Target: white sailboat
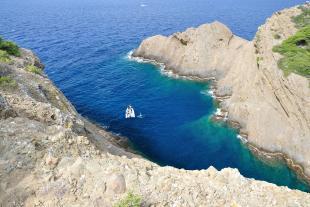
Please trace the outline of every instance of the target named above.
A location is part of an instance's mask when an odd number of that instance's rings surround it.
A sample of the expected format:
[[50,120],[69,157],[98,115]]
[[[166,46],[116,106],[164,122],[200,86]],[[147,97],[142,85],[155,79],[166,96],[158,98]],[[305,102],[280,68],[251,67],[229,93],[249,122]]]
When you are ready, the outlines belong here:
[[135,114],[134,110],[131,105],[129,105],[126,110],[125,116],[126,120],[128,118],[135,118]]

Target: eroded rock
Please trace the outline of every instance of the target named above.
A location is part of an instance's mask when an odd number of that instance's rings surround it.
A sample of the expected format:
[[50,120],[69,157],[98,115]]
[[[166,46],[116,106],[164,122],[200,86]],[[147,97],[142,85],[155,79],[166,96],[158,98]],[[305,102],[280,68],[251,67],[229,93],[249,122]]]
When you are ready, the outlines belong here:
[[[305,77],[293,73],[286,77],[278,67],[278,62],[281,56],[273,51],[273,47],[285,39],[296,33],[297,29],[291,19],[302,12],[297,6],[283,11],[267,19],[266,23],[258,28],[258,32],[252,41],[245,40],[236,36],[224,25],[218,22],[214,22],[210,24],[204,24],[196,28],[190,28],[183,32],[167,36],[158,35],[145,39],[134,52],[133,56],[154,60],[165,64],[167,69],[181,75],[202,78],[215,78],[216,89],[214,93],[221,102],[221,106],[227,111],[230,124],[246,133],[249,141],[262,149],[272,152],[282,152],[304,167],[306,173],[310,179],[310,138],[310,93],[309,80]],[[275,34],[279,35],[284,38],[280,40],[273,38]],[[186,46],[182,43],[181,39],[186,39]]]
[[[227,168],[219,171],[212,167],[207,170],[188,171],[171,167],[161,167],[123,149],[127,147],[123,137],[116,136],[80,117],[72,106],[59,90],[45,77],[30,73],[25,68],[28,64],[41,67],[36,56],[30,50],[22,50],[22,57],[16,57],[11,65],[0,64],[0,74],[9,74],[15,78],[20,87],[14,91],[4,91],[0,89],[0,114],[4,111],[11,109],[16,112],[16,116],[0,115],[0,122],[0,206],[111,206],[126,196],[127,192],[131,191],[141,196],[145,206],[259,206],[297,206],[306,207],[310,206],[310,194],[243,177],[237,170]],[[220,79],[219,94],[232,97],[220,104],[235,111],[231,116],[238,120],[239,115],[245,120],[256,117],[248,112],[248,107],[253,107],[249,100],[257,100],[250,96],[234,96],[235,92],[242,94],[253,84],[259,84],[263,94],[267,93],[266,84],[271,87],[280,86],[271,97],[267,95],[265,99],[271,99],[275,94],[288,112],[292,114],[290,105],[285,101],[282,86],[287,87],[296,95],[296,99],[307,93],[308,89],[302,91],[304,82],[297,76],[288,76],[289,81],[280,79],[280,85],[270,85],[269,79],[260,75],[255,76],[261,83],[257,82],[255,78],[248,81],[249,77],[253,78],[252,67],[244,72],[243,82],[244,89],[235,86],[234,81],[239,82],[239,70],[230,70],[226,65],[241,55],[245,60],[249,59],[246,53],[241,52],[250,50],[252,43],[235,37],[228,28],[220,23],[216,22],[210,25],[205,25],[198,29],[190,29],[183,33],[179,33],[174,37],[168,38],[161,36],[154,38],[159,46],[166,47],[169,41],[178,56],[180,49],[187,63],[177,59],[170,64],[171,68],[179,60],[182,67],[180,71],[186,74],[194,74],[198,73],[215,76]],[[285,31],[280,36],[284,36],[294,31],[289,24],[282,25],[276,20],[287,20],[291,15],[296,13],[296,7],[283,12],[267,22],[267,29],[270,21]],[[185,70],[188,65],[204,66],[203,53],[206,48],[213,48],[207,53],[206,61],[210,61],[210,68],[204,68],[207,72],[200,69]],[[265,46],[270,48],[267,32],[262,29],[259,33],[266,44],[256,44],[258,51],[264,51]],[[161,51],[155,50],[153,54],[146,50],[140,52],[155,58],[162,57]],[[250,124],[243,128],[242,133],[246,134],[252,131]],[[281,142],[286,139],[281,132],[278,141],[282,147],[286,146]],[[145,46],[156,49],[151,40],[146,40]],[[196,48],[198,52],[187,54],[185,48]],[[249,137],[255,138],[263,136],[264,133],[253,134],[249,133]],[[266,62],[262,61],[260,67],[267,67],[269,62],[266,56]],[[218,54],[234,56],[226,58],[215,58]],[[300,145],[290,143],[296,151],[300,151]],[[193,34],[200,38],[204,38],[206,42],[196,41]],[[308,140],[304,139],[302,149],[307,149]],[[233,108],[240,104],[244,106],[241,111]],[[272,72],[265,70],[267,76],[274,77]],[[260,92],[254,91],[255,96],[260,97]],[[224,67],[220,70],[214,69],[219,65]],[[235,50],[239,53],[234,55]],[[265,120],[261,119],[257,123]],[[260,138],[255,141],[260,142]]]
[[108,192],[111,192],[119,194],[124,193],[126,190],[126,184],[125,177],[121,174],[116,174],[109,176],[107,183],[107,188]]

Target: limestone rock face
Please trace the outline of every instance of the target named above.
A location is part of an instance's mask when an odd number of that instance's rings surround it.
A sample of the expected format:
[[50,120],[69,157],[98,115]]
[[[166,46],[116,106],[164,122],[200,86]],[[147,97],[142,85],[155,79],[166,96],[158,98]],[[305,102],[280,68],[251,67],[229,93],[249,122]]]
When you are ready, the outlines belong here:
[[237,54],[236,51],[245,46],[248,42],[232,34],[232,33],[226,26],[219,22],[212,22],[214,23],[201,25],[197,28],[192,28],[188,29],[184,32],[174,34],[168,37],[158,35],[144,40],[138,49],[133,54],[133,56],[138,56],[158,61],[164,63],[168,69],[171,69],[182,75],[191,75],[203,77],[215,77],[219,78],[226,74],[230,67],[231,62],[232,62]]
[[[281,56],[272,51],[273,46],[278,45],[297,31],[291,17],[298,15],[301,11],[296,7],[278,12],[268,19],[265,24],[260,27],[253,41],[247,41],[233,35],[229,29],[223,24],[216,22],[189,29],[181,33],[177,33],[168,37],[158,36],[147,38],[134,52],[132,56],[155,60],[165,64],[167,69],[183,75],[206,78],[216,78],[216,87],[215,94],[222,99],[221,106],[227,112],[229,120],[238,122],[241,126],[243,134],[247,134],[249,142],[267,151],[274,152],[282,152],[304,167],[305,173],[310,177],[310,94],[309,79],[295,74],[285,77],[282,71],[278,68],[277,63]],[[275,34],[280,35],[280,39],[274,38]]]
[[[22,56],[18,58],[12,58],[13,62],[8,64],[0,63],[0,76],[10,76],[16,82],[17,86],[13,88],[0,87],[0,206],[32,206],[91,206],[110,207],[126,196],[127,192],[131,191],[142,196],[144,206],[178,206],[182,207],[195,206],[227,207],[236,206],[281,206],[299,206],[306,207],[310,206],[310,194],[264,182],[245,178],[235,169],[228,168],[218,171],[212,167],[206,170],[189,171],[170,167],[161,167],[140,157],[129,150],[125,138],[114,135],[91,123],[79,115],[71,104],[44,74],[40,75],[27,71],[26,66],[31,65],[44,69],[39,60],[31,51],[22,49]],[[221,93],[225,95],[232,94],[231,98],[224,102],[236,119],[256,117],[247,111],[252,103],[243,98],[237,101],[236,89],[240,74],[229,66],[228,61],[215,58],[213,54],[233,54],[236,59],[240,56],[231,51],[238,50],[245,59],[254,55],[247,50],[254,50],[253,44],[232,35],[230,31],[223,25],[215,22],[212,26],[208,25],[203,26],[199,32],[194,29],[190,29],[192,35],[178,34],[171,40],[177,49],[173,52],[182,51],[185,60],[181,62],[182,72],[187,73],[188,62],[196,63],[186,51],[177,47],[192,47],[192,51],[208,51],[208,44],[212,44],[215,53],[209,52],[206,57],[209,61],[213,61],[211,70],[202,66],[208,62],[198,61],[199,68],[193,68],[193,74],[201,70],[201,74],[215,74],[222,86]],[[294,86],[292,93],[301,99],[308,89],[304,89],[304,78],[295,75],[288,77],[288,81],[280,75],[279,82],[285,81],[284,88]],[[270,109],[270,114],[276,117],[284,114],[273,101],[270,90],[262,84],[261,91],[270,95],[270,103],[260,102],[267,105],[274,104]],[[261,80],[260,72],[254,75],[250,71],[262,70],[254,67],[249,68],[243,79],[248,86],[257,79],[268,83],[268,79]],[[196,43],[193,34],[204,37],[208,42],[206,46],[202,42]],[[283,90],[279,87],[275,92],[280,100],[291,95],[279,93]],[[242,100],[245,105],[244,112],[237,106]],[[166,57],[159,52],[167,47],[162,47],[158,52],[156,57]],[[291,112],[293,105],[286,104],[287,111]],[[216,31],[213,35],[204,34],[204,31]],[[293,145],[299,150],[299,142],[292,141]],[[177,62],[171,61],[171,65],[177,70]],[[240,62],[239,67],[248,67],[246,63]],[[290,117],[298,117],[302,111],[297,112]],[[205,55],[197,52],[197,57],[201,58]],[[247,91],[241,87],[237,89],[243,93]],[[257,119],[257,126],[261,126],[261,119]],[[262,121],[267,120],[262,110]],[[280,139],[275,141],[284,148]],[[234,75],[235,84],[229,79]],[[256,134],[259,139],[263,131]],[[249,131],[251,136],[255,140],[253,132]],[[221,37],[215,41],[211,41],[216,37]],[[251,128],[252,124],[244,126]],[[267,84],[270,89],[274,86]],[[271,142],[272,148],[275,143]],[[216,69],[221,66],[221,70]],[[260,94],[255,90],[255,94]]]
[[[43,70],[43,65],[35,55],[30,51],[25,49],[21,49],[21,57],[11,57],[12,62],[8,63],[0,63],[0,75],[9,77],[16,82],[16,86],[12,87],[6,86],[0,86],[0,206],[24,206],[26,199],[38,190],[37,186],[40,182],[56,180],[55,173],[59,164],[63,163],[63,158],[67,156],[73,158],[81,157],[86,158],[93,156],[100,157],[102,153],[108,153],[125,156],[130,158],[138,156],[125,149],[126,138],[115,136],[91,123],[79,115],[71,104],[43,73],[40,75],[27,71],[26,67],[30,65],[38,67]],[[118,191],[124,191],[124,187],[120,185]],[[64,193],[65,189],[59,189],[58,193]],[[27,206],[34,206],[33,202]],[[56,202],[51,206],[57,206]]]

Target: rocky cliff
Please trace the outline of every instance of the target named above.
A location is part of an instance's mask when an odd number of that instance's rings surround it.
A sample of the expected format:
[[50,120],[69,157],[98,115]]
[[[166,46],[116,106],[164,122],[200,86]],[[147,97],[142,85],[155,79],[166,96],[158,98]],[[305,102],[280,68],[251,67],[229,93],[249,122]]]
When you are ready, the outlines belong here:
[[[277,154],[283,153],[286,158],[290,158],[305,169],[299,169],[300,174],[310,175],[310,93],[309,80],[305,77],[292,73],[287,77],[278,67],[278,62],[282,55],[273,52],[273,47],[296,33],[297,29],[292,21],[292,17],[299,15],[301,11],[298,6],[276,13],[259,28],[254,40],[248,41],[236,36],[224,25],[218,22],[202,25],[197,28],[190,28],[183,32],[174,34],[168,37],[158,35],[144,40],[139,47],[134,51],[133,56],[154,60],[165,64],[166,69],[181,75],[215,79],[214,83],[216,96],[221,101],[220,105],[223,111],[228,112],[228,118],[231,122],[240,124],[241,132],[248,142],[263,150]],[[303,6],[309,8],[309,3]]]
[[[142,206],[310,206],[310,195],[296,190],[291,190],[286,187],[279,187],[275,185],[242,177],[236,169],[225,169],[218,171],[212,167],[206,170],[196,171],[181,170],[170,167],[161,167],[134,154],[127,147],[125,138],[116,136],[91,123],[79,115],[64,96],[44,74],[42,65],[37,57],[29,50],[21,49],[21,57],[10,56],[11,61],[0,61],[0,206],[112,206],[130,191],[142,196]],[[202,26],[206,29],[214,27],[222,39],[214,46],[219,54],[226,52],[238,58],[234,51],[239,49],[244,47],[253,49],[251,43],[231,35],[228,29],[219,23],[215,23],[211,26]],[[216,65],[223,64],[222,72],[218,74],[218,78],[224,79],[228,70],[235,74],[237,80],[240,76],[224,65],[230,65],[224,61],[213,62],[214,69],[212,73],[217,72]],[[192,44],[184,38],[182,47]],[[224,50],[222,45],[230,45]],[[244,82],[252,82],[244,77]],[[212,59],[212,52],[207,55]],[[193,72],[200,71],[197,67]],[[224,35],[230,35],[229,39]],[[258,69],[254,67],[250,70]]]

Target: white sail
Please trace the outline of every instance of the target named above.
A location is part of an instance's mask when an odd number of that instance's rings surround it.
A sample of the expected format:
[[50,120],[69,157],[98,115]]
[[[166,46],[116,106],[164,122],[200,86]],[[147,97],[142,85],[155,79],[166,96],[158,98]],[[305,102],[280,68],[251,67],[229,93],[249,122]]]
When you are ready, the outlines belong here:
[[125,115],[125,118],[135,118],[135,114],[134,109],[130,106],[128,107],[127,107]]
[[135,118],[135,113],[133,108],[131,108],[130,118],[131,116],[131,118]]
[[130,118],[130,109],[128,107],[126,110],[125,116],[126,120],[128,118]]

